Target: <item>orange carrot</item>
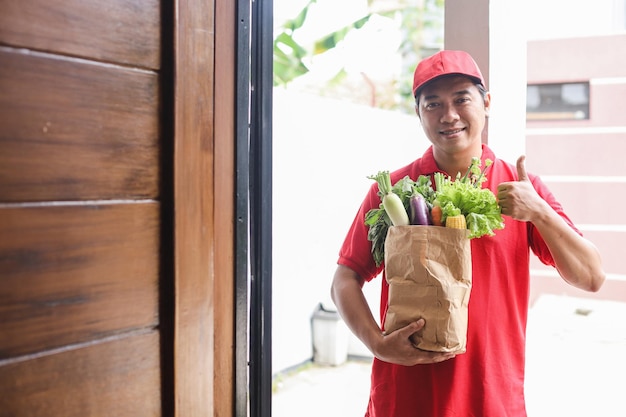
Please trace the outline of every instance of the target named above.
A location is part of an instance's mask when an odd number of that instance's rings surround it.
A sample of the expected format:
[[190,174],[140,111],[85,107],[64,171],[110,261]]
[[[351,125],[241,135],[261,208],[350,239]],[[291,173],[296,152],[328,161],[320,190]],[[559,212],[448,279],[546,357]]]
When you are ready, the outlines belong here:
[[443,226],[442,217],[442,210],[440,206],[434,205],[431,210],[431,216],[433,224],[433,225],[438,226]]

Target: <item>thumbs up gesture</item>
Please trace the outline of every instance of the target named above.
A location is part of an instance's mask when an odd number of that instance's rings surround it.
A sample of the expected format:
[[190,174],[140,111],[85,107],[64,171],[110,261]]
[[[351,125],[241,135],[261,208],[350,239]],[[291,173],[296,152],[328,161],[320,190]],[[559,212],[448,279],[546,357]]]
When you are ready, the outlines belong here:
[[523,155],[518,158],[516,166],[517,166],[518,181],[499,183],[497,197],[502,213],[520,221],[533,221],[533,218],[545,208],[546,203],[537,193],[528,177],[525,166],[525,156]]

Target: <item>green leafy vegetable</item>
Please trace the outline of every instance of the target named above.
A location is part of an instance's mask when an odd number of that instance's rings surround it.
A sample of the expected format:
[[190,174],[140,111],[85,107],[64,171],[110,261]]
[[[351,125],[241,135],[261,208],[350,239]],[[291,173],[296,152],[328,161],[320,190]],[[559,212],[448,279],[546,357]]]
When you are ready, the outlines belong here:
[[391,224],[391,221],[383,208],[369,210],[366,215],[365,224],[369,226],[368,233],[368,238],[372,243],[372,249],[371,251],[376,265],[379,266],[384,260],[384,245],[388,229]]
[[[406,211],[410,212],[409,202],[411,197],[417,193],[422,195],[430,210],[434,206],[440,206],[442,213],[442,220],[445,224],[445,218],[464,214],[469,232],[469,238],[476,238],[495,235],[494,230],[505,228],[504,224],[496,198],[491,190],[481,188],[481,184],[486,180],[485,171],[493,162],[487,159],[484,167],[481,171],[479,158],[473,158],[472,162],[464,176],[458,175],[454,181],[443,173],[434,173],[434,188],[429,176],[419,176],[416,182],[406,176],[391,187],[391,192],[397,195],[401,200]],[[372,243],[372,255],[377,266],[381,265],[384,260],[384,245],[388,229],[393,224],[381,201],[378,208],[372,209],[365,215],[365,224],[369,227],[368,238]],[[390,180],[384,182],[383,190],[378,193],[382,200],[390,185]],[[378,176],[369,176],[370,179],[380,179],[380,172]]]
[[441,173],[435,173],[434,175],[437,186],[436,197],[432,204],[441,206],[443,213],[443,222],[449,216],[461,214],[465,215],[470,238],[478,238],[486,235],[494,236],[494,230],[502,229],[504,225],[500,210],[495,196],[491,190],[480,188],[481,184],[486,180],[485,173],[486,168],[491,165],[491,161],[487,159],[484,170],[480,171],[480,162],[479,158],[474,158],[466,174],[455,181]]

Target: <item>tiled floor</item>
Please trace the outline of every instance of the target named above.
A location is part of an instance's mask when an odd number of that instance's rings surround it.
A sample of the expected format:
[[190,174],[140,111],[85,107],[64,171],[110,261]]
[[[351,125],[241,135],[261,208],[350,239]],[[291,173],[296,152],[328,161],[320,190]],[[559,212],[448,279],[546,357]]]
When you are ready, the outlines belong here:
[[535,304],[530,313],[527,343],[527,367],[526,384],[528,417],[552,417],[556,416],[579,417],[601,416],[606,417],[626,417],[626,402],[624,377],[626,373],[626,303],[553,296],[542,296]]
[[[534,305],[529,315],[528,333],[526,391],[528,417],[626,417],[626,386],[623,379],[626,374],[626,303],[559,296],[543,295]],[[367,403],[369,383],[370,360],[351,360],[337,367],[326,367],[309,364],[275,382],[276,388],[272,400],[272,417],[363,417]]]
[[351,360],[339,366],[320,366],[313,364],[303,367],[296,372],[275,383],[276,391],[272,399],[272,417],[363,417],[367,406],[371,360]]

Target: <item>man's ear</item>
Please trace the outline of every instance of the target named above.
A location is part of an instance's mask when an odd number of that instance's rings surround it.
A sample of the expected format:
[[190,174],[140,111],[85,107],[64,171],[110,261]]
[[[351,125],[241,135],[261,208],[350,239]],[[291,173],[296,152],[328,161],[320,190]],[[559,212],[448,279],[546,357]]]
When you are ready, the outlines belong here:
[[489,92],[487,92],[484,99],[485,111],[486,118],[487,117],[489,117],[490,111],[491,97]]

